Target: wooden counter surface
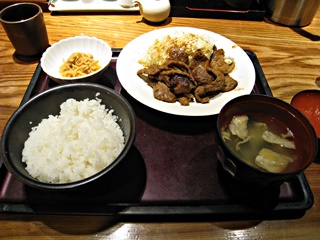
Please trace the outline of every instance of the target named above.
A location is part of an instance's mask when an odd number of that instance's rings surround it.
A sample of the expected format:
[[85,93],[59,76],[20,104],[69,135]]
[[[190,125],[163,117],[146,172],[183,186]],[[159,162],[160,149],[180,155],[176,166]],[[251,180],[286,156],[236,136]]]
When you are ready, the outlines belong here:
[[[301,29],[284,27],[265,21],[248,21],[205,19],[173,18],[168,20],[166,24],[159,26],[153,26],[141,21],[141,16],[137,14],[130,15],[114,14],[55,14],[45,13],[45,20],[51,44],[69,36],[82,35],[95,36],[102,39],[115,48],[121,48],[134,38],[150,30],[174,26],[187,26],[201,28],[213,31],[234,41],[244,49],[253,51],[257,56],[270,86],[275,97],[290,102],[293,95],[298,92],[305,89],[319,89],[315,82],[320,75],[320,10],[311,25]],[[319,239],[320,229],[320,165],[314,163],[304,172],[314,195],[314,205],[302,218],[293,220],[204,222],[193,222],[191,218],[184,222],[122,222],[106,216],[70,216],[11,214],[0,213],[0,239],[13,239],[19,237],[26,239],[50,239],[54,238],[63,239],[113,239],[117,240],[126,239],[219,239]],[[0,33],[0,131],[1,133],[9,117],[18,107],[35,69],[38,63],[16,63],[13,58],[14,50],[2,27]]]

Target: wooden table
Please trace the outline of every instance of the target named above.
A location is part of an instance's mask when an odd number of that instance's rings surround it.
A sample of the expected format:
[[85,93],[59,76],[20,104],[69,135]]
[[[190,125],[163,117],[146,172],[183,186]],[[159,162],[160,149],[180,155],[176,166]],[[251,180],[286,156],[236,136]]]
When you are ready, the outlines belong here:
[[[278,26],[267,21],[248,21],[205,19],[171,18],[164,25],[158,26],[149,25],[141,21],[141,15],[103,14],[89,14],[61,15],[45,13],[45,19],[51,44],[69,36],[82,35],[89,35],[98,37],[109,43],[113,48],[121,48],[134,38],[150,30],[173,26],[189,26],[211,30],[232,40],[245,49],[253,51],[257,55],[274,96],[289,102],[294,94],[305,89],[319,89],[315,82],[320,75],[320,10],[311,25],[301,29]],[[0,214],[0,239],[11,239],[15,237],[34,239],[50,239],[54,237],[61,239],[168,239],[318,239],[320,231],[320,165],[312,164],[305,172],[307,178],[314,196],[314,205],[301,219],[289,220],[258,221],[194,222],[190,219],[179,222],[122,222],[106,216],[77,216],[10,214]],[[2,132],[7,120],[17,108],[29,83],[37,63],[27,64],[16,63],[12,58],[14,50],[2,28],[0,32],[0,132]]]

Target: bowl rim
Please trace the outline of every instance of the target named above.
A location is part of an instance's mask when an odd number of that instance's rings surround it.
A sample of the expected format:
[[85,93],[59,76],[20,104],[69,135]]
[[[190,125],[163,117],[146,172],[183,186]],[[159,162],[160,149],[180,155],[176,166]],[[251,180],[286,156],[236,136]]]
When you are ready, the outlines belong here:
[[[272,176],[295,175],[302,172],[312,164],[316,158],[317,154],[319,150],[319,143],[314,129],[309,120],[297,109],[290,104],[278,98],[271,96],[260,94],[248,94],[246,95],[240,96],[231,100],[225,104],[218,115],[216,123],[217,130],[219,139],[220,139],[223,145],[233,157],[246,166],[255,171],[267,175]],[[235,155],[228,146],[228,145],[224,143],[219,127],[219,123],[221,118],[221,112],[231,104],[238,101],[243,98],[253,98],[251,101],[257,98],[264,99],[264,102],[268,102],[271,100],[276,102],[282,105],[282,107],[276,106],[282,109],[286,107],[290,109],[290,115],[299,115],[310,127],[311,132],[313,137],[315,141],[315,150],[313,154],[312,160],[310,161],[301,168],[300,169],[288,172],[283,172],[279,173],[269,172],[255,167],[250,165],[240,158]]]
[[[72,81],[79,80],[90,77],[104,70],[110,63],[112,59],[112,49],[110,45],[106,42],[103,40],[93,36],[83,36],[78,36],[70,37],[63,39],[59,40],[59,41],[54,43],[45,50],[42,55],[40,59],[40,63],[41,67],[46,74],[53,78],[59,79],[65,81]],[[44,61],[47,55],[52,51],[54,51],[54,48],[59,45],[69,41],[75,41],[79,39],[88,39],[99,42],[103,43],[106,47],[108,54],[104,57],[109,60],[107,60],[106,64],[102,66],[97,70],[91,73],[82,76],[72,77],[64,77],[60,75],[55,75],[51,74],[45,66]]]
[[[302,110],[300,110],[300,108],[295,105],[294,106],[294,101],[300,98],[306,94],[311,94],[309,93],[314,94],[312,93],[319,95],[320,97],[320,90],[318,89],[307,89],[300,91],[295,94],[292,98],[290,102],[291,106],[298,110],[300,112],[305,116],[312,126],[313,126],[313,125],[307,116],[306,117]],[[320,139],[320,137],[317,138]],[[320,145],[320,142],[319,143]]]
[[[131,149],[136,137],[136,122],[135,113],[132,107],[128,101],[121,95],[114,90],[105,86],[99,84],[93,83],[72,83],[74,84],[59,85],[52,88],[46,90],[31,98],[25,103],[16,110],[11,116],[5,126],[1,139],[1,153],[3,160],[3,162],[9,172],[15,177],[25,184],[34,188],[45,190],[64,190],[77,189],[87,184],[92,182],[101,177],[110,171],[118,165]],[[42,182],[34,178],[30,175],[27,177],[21,174],[19,170],[15,166],[7,156],[6,152],[8,143],[9,133],[12,125],[17,117],[20,117],[24,110],[28,108],[33,102],[38,100],[39,98],[43,98],[55,91],[66,88],[83,89],[87,87],[92,87],[97,89],[97,92],[102,89],[112,95],[116,97],[121,101],[121,105],[128,110],[130,122],[130,127],[131,131],[128,137],[127,143],[124,148],[116,159],[110,164],[102,170],[95,174],[84,179],[68,183],[50,183]]]
[[311,93],[320,94],[320,90],[318,89],[306,89],[301,91],[300,91],[295,94],[292,98],[290,102],[291,105],[296,108],[300,111],[298,108],[293,105],[293,101],[297,98],[302,97],[300,96],[306,94]]

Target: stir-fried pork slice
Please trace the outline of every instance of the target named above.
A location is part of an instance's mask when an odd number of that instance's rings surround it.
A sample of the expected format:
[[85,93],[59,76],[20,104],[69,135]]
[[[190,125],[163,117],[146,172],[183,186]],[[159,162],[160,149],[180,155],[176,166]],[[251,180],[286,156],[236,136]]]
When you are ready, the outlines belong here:
[[226,75],[225,78],[225,87],[220,91],[225,92],[227,92],[232,90],[236,88],[238,84],[238,82],[228,75]]
[[179,94],[188,93],[192,91],[195,87],[194,83],[193,85],[192,83],[188,77],[181,75],[177,74],[173,74],[175,75],[170,76],[170,87],[175,94]]
[[172,61],[178,61],[182,62],[186,64],[188,64],[189,60],[188,58],[189,58],[188,54],[179,48],[180,47],[175,46],[175,47],[170,48],[169,53],[169,59],[167,60]]
[[167,67],[162,65],[151,65],[150,67],[141,69],[137,72],[137,75],[155,75],[167,69]]
[[196,98],[196,100],[202,103],[207,103],[210,101],[210,97],[220,91],[225,87],[225,84],[224,75],[221,75],[218,77],[213,81],[206,85],[199,86],[195,89],[194,94]]
[[182,106],[189,106],[190,101],[189,98],[185,97],[179,97],[178,100]]
[[172,89],[172,91],[176,94],[189,93],[195,88],[195,84],[191,81],[190,74],[176,70],[172,69],[170,70],[161,72],[161,73],[155,76],[155,80],[165,83],[168,88]]
[[164,83],[160,82],[159,82],[153,85],[153,94],[156,99],[167,102],[172,103],[176,102],[177,98],[176,97]]
[[179,94],[190,93],[195,87],[197,85],[193,78],[194,77],[190,74],[190,70],[188,66],[182,62],[172,61],[170,61],[167,65],[167,70],[163,71],[155,78],[159,80],[159,81],[163,81],[175,94]]
[[[169,61],[166,67],[169,70],[178,70],[182,72],[184,72],[190,74],[191,74],[191,73],[190,69],[188,65],[180,61]],[[190,77],[192,77],[191,75]]]
[[201,67],[199,68],[206,69],[209,65],[209,59],[199,50],[198,50],[190,61],[189,65],[190,69],[196,68]]
[[214,77],[206,70],[208,69],[204,69],[201,67],[194,67],[192,70],[192,74],[194,78],[198,85],[204,85],[208,84],[214,80]]
[[184,76],[188,78],[191,78],[191,75],[189,73],[182,71],[179,69],[168,69],[163,71],[159,74],[157,75],[159,76],[155,76],[156,80],[161,81],[162,81],[161,77],[164,76],[168,76],[170,77],[172,75],[178,74],[182,76]]
[[211,94],[217,91],[212,91],[212,86],[208,85],[201,85],[203,86],[198,86],[195,90],[195,92],[194,92],[196,100],[201,103],[209,103],[210,101]]
[[220,71],[224,74],[227,74],[231,72],[234,68],[235,64],[234,65],[234,61],[227,61],[226,57],[225,59],[225,54],[223,49],[218,49],[214,48],[213,52],[209,65],[212,68],[214,68]]

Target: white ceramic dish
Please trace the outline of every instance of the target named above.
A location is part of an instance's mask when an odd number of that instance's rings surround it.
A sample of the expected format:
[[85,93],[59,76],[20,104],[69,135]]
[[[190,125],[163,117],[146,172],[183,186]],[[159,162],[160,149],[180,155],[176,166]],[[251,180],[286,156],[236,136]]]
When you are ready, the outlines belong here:
[[130,12],[139,11],[139,7],[123,7],[115,0],[51,0],[49,6],[49,10],[53,12],[57,11],[60,12],[92,12],[96,11],[115,12]]
[[[64,39],[56,43],[55,43],[44,52],[40,61],[42,69],[55,81],[60,84],[75,82],[96,82],[101,76],[108,66],[111,60],[112,56],[112,52],[111,48],[107,43],[102,40],[98,39],[94,37],[82,36],[77,36]],[[97,59],[102,68],[92,73],[88,74],[84,76],[68,78],[69,77],[62,77],[58,70],[63,63],[63,61],[67,60],[73,52],[91,53],[96,61]]]
[[[205,116],[218,114],[223,106],[232,99],[239,96],[251,93],[255,83],[255,69],[248,55],[237,44],[226,38],[216,33],[201,29],[185,27],[171,27],[152,31],[142,35],[133,40],[125,46],[118,57],[116,69],[119,80],[124,89],[133,97],[140,102],[154,109],[171,114],[187,116]],[[156,39],[160,39],[170,34],[175,34],[180,32],[193,33],[209,37],[218,48],[223,48],[225,52],[225,56],[233,58],[236,64],[235,68],[230,75],[231,76],[238,81],[238,86],[233,90],[229,92],[221,93],[211,99],[209,104],[204,104],[193,102],[188,106],[183,106],[179,103],[167,103],[154,98],[152,88],[147,85],[141,78],[137,76],[137,71],[144,67],[137,62],[147,51],[149,46],[153,44]]]

